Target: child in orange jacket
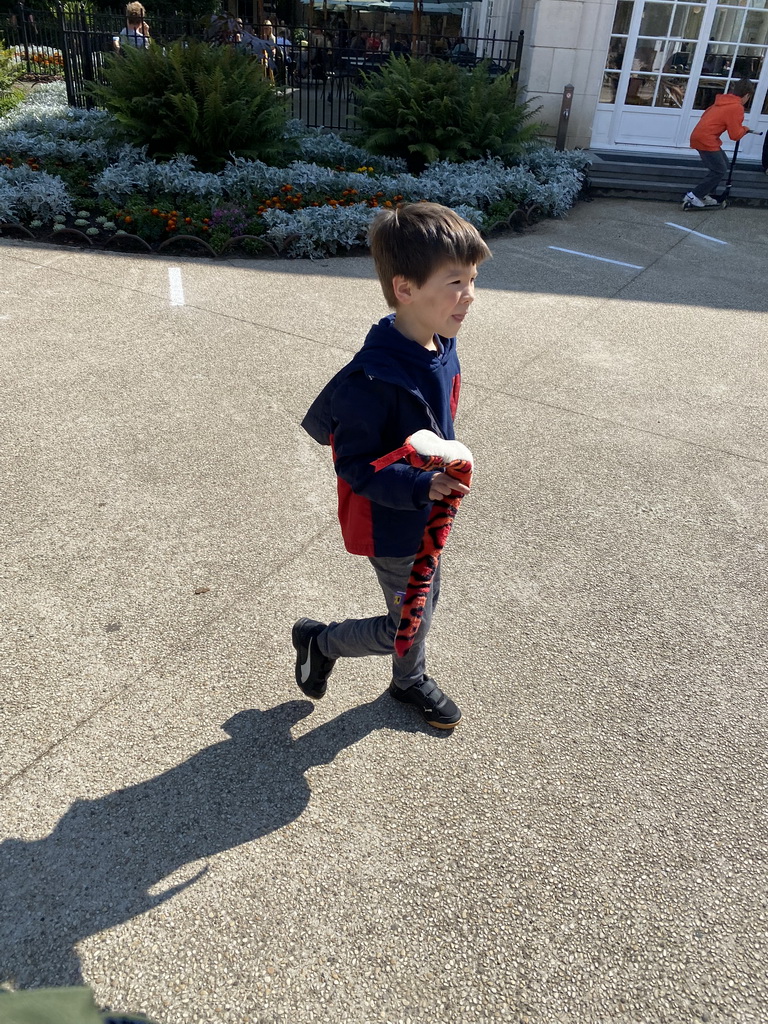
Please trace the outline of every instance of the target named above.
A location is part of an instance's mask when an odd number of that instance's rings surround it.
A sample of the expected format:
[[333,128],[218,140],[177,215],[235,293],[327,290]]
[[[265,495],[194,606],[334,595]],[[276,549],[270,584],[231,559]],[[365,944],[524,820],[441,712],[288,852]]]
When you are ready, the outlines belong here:
[[720,137],[726,130],[733,141],[738,141],[751,131],[743,126],[744,109],[754,93],[755,85],[748,79],[741,79],[733,85],[729,93],[718,95],[713,105],[706,109],[691,135],[690,144],[698,153],[708,172],[702,182],[684,196],[682,208],[717,206],[718,202],[711,194],[728,172],[728,161],[721,147]]

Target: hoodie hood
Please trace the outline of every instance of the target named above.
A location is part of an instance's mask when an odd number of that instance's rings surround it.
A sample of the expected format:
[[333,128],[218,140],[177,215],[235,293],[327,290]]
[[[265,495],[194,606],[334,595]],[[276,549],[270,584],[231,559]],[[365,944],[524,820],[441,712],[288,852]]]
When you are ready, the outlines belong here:
[[303,428],[321,444],[329,445],[334,428],[331,408],[334,394],[342,384],[357,373],[407,390],[426,408],[429,418],[428,427],[448,439],[453,438],[453,421],[460,388],[460,369],[456,348],[456,339],[438,336],[441,351],[434,352],[405,337],[393,325],[395,314],[390,314],[382,319],[370,329],[363,346],[346,366],[335,375],[312,404],[302,423]]
[[742,105],[741,98],[731,93],[721,94],[715,96],[714,105],[719,107],[737,104],[740,108]]
[[406,387],[422,397],[424,374],[438,374],[455,357],[456,339],[437,336],[440,344],[440,352],[430,350],[400,333],[394,326],[395,313],[383,318],[371,328],[360,351],[355,355],[350,365],[363,370],[367,375]]

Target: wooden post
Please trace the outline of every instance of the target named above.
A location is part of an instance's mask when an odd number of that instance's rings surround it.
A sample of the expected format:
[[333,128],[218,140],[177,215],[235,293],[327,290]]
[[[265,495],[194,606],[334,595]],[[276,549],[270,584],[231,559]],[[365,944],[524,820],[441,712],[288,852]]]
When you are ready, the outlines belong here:
[[555,146],[555,150],[560,151],[564,150],[566,141],[568,125],[574,91],[574,84],[569,84],[564,88]]
[[411,49],[412,55],[416,55],[419,49],[418,44],[421,32],[421,28],[422,0],[414,0],[412,23],[412,42]]

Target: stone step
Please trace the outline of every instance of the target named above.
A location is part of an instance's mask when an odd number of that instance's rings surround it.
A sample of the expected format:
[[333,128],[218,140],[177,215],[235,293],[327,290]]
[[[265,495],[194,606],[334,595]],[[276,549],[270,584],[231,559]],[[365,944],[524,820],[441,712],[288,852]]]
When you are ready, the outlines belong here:
[[[588,185],[593,194],[606,195],[620,192],[624,195],[653,198],[669,197],[677,199],[703,176],[703,166],[696,156],[659,154],[645,155],[613,151],[590,151],[591,165],[587,171]],[[768,178],[757,161],[738,161],[735,169],[731,198],[768,205]]]

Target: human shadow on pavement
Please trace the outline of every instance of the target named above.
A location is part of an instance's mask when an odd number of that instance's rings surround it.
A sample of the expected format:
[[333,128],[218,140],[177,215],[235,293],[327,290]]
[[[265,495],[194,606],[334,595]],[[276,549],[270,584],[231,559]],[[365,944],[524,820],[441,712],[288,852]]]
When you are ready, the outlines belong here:
[[340,751],[382,727],[417,733],[426,729],[416,718],[402,714],[385,694],[367,704],[356,707],[294,740],[289,729],[312,712],[314,705],[304,700],[290,701],[269,710],[249,710],[238,713],[222,725],[230,738],[205,749],[160,775],[93,800],[76,800],[47,837],[32,841],[9,839],[0,844],[0,982],[11,980],[20,988],[78,984],[82,981],[75,943],[159,906],[200,879],[208,869],[204,864],[185,880],[165,887],[160,883],[178,869],[269,834],[300,817],[312,794],[304,774],[310,767],[331,762]]

